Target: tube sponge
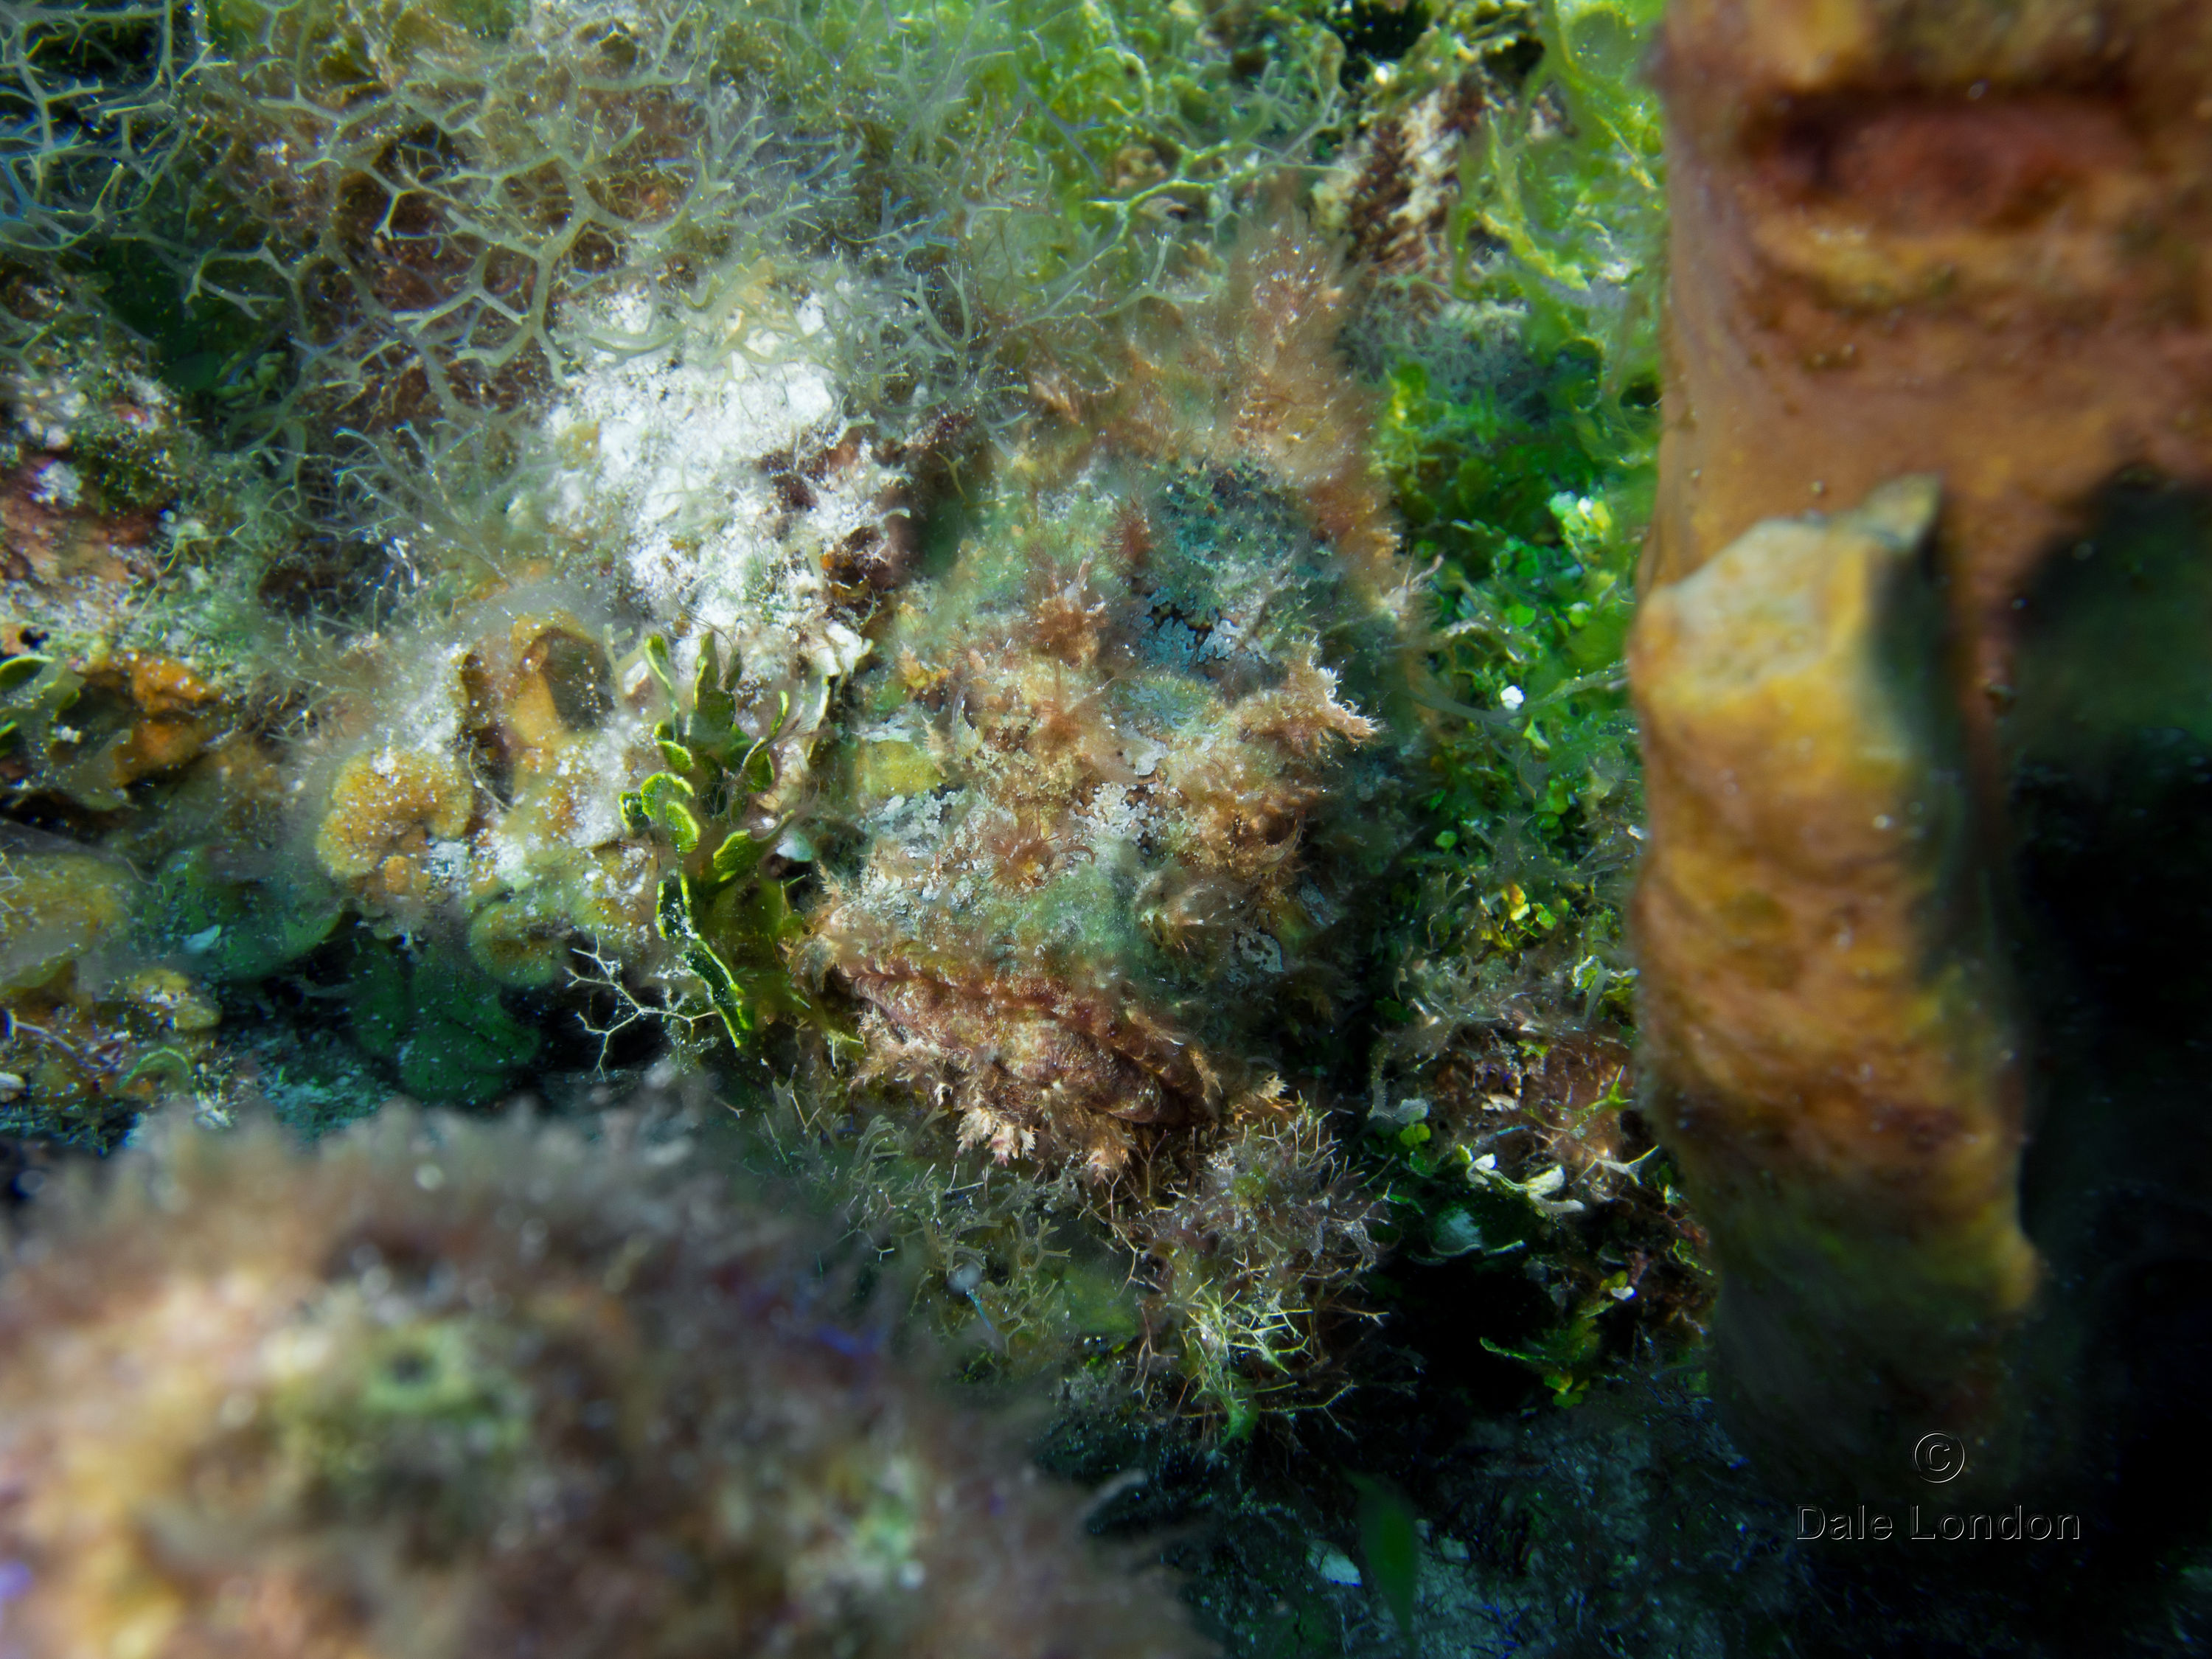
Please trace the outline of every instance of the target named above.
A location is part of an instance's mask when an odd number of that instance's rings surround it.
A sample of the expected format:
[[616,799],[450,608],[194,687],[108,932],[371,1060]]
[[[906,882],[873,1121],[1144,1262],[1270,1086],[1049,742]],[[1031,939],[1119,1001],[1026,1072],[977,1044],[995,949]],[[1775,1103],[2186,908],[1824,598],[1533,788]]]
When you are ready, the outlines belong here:
[[[1727,1272],[1718,1332],[1785,1473],[1807,1452],[1869,1496],[1902,1480],[1917,1430],[1949,1430],[1968,1443],[1960,1495],[2072,1487],[2119,1523],[2203,1512],[2203,1145],[2193,1110],[2197,1016],[2161,1011],[2163,988],[2191,985],[2202,954],[2192,750],[2201,755],[2203,498],[2212,457],[2197,412],[2212,393],[2203,261],[2212,165],[2200,109],[2212,65],[2212,12],[2161,1],[1677,0],[1656,64],[1667,100],[1671,257],[1664,438],[1633,669],[1646,726],[1652,823],[1643,910],[1644,1028],[1678,1101],[1668,1134]],[[1810,533],[1784,523],[1814,500],[1856,501],[1910,473],[1942,477],[1941,523],[1928,526],[1920,609],[1941,608],[1946,634],[1865,655],[1794,712],[1771,702],[1770,747],[1744,722],[1687,719],[1697,651],[1651,625],[1753,573],[1750,550]],[[1771,871],[1764,941],[1693,872],[1733,871],[1747,846]],[[1881,731],[1881,699],[1914,708],[1890,782],[1851,757]],[[1897,803],[1948,795],[1972,822],[1899,819]],[[1821,945],[1808,903],[1825,885],[1846,939]],[[1915,1302],[1936,1320],[1927,1341],[1891,1318]],[[1852,1278],[1869,1298],[1804,1316]],[[1750,1037],[1796,1059],[1757,1073]],[[1838,1362],[1879,1349],[1891,1356],[1871,1376]],[[1766,1266],[1742,1272],[1754,1212]]]
[[256,1656],[633,1655],[1171,1656],[1199,1651],[1166,1596],[1085,1558],[1070,1500],[1049,1491],[980,1424],[942,1407],[889,1359],[880,1334],[851,1324],[798,1225],[708,1177],[672,1172],[682,1142],[585,1144],[574,1132],[386,1115],[369,1131],[300,1158],[270,1133],[191,1138],[125,1154],[104,1192],[82,1187],[41,1207],[0,1298],[0,1581],[21,1590],[0,1607],[0,1641],[11,1653]]
[[1737,1427],[1779,1466],[1838,1486],[1908,1476],[1907,1450],[1920,1434],[1942,1430],[1967,1442],[1979,1479],[2009,1467],[2002,1395],[2007,1340],[2029,1307],[2039,1267],[2020,1224],[2016,1187],[2021,1140],[2021,1040],[1984,884],[1978,880],[1958,727],[1940,677],[1941,599],[1921,561],[1938,505],[1934,480],[1909,477],[1877,492],[1850,514],[1759,525],[1692,575],[1647,596],[1628,656],[1643,719],[1653,846],[1635,900],[1651,1108],[1696,1189],[1725,1277],[1715,1328],[1737,1393]]

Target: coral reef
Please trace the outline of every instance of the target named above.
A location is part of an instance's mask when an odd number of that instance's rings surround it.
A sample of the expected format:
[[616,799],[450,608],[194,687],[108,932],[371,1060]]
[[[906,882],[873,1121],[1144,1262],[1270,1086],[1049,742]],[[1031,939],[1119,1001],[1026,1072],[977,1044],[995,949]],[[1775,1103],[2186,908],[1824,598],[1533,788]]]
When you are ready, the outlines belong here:
[[[1354,1127],[1376,1018],[1403,1027],[1385,1065],[1398,1096],[1455,1099],[1455,1065],[1506,1031],[1524,1070],[1557,1025],[1615,1042],[1629,1001],[1613,892],[1636,801],[1616,666],[1642,496],[1642,270],[1650,100],[1628,86],[1638,7],[1466,6],[1383,26],[1311,7],[942,0],[920,8],[228,0],[198,9],[24,4],[0,21],[1,161],[18,205],[0,227],[8,554],[0,726],[9,817],[68,844],[9,843],[27,884],[0,1126],[108,1146],[155,1105],[221,1121],[259,1106],[319,1133],[386,1097],[483,1108],[521,1088],[567,1102],[666,1050],[712,1070],[768,1141],[847,1205],[981,1370],[1142,1381],[1242,1429],[1258,1407],[1328,1400],[1364,1276],[1397,1231],[1425,1240],[1479,1194],[1486,1140],[1440,1176]],[[43,859],[87,859],[98,915],[52,897]],[[1570,1324],[1620,1261],[1560,1267]],[[1523,1256],[1551,1284],[1557,1231]]]
[[[413,1651],[489,1645],[994,1651],[1040,1595],[1109,1651],[1188,1644],[1063,1547],[1063,1508],[915,1389],[803,1234],[633,1145],[426,1121],[410,1102],[483,1111],[519,1093],[577,1121],[649,1079],[696,1078],[714,1159],[777,1165],[823,1206],[921,1369],[1049,1397],[1109,1528],[1168,1522],[1231,1652],[2106,1650],[2201,1648],[2212,1235],[2202,1092],[2212,764],[2212,494],[2203,453],[2206,24],[2179,0],[12,0],[0,15],[0,1172],[35,1255],[0,1293],[0,1648],[65,1625],[102,1650]],[[2096,1571],[2017,1551],[1967,1591],[1950,1559],[1842,1568],[1754,1492],[1841,1492],[2078,1508]],[[73,1196],[73,1164],[264,1111],[305,1139],[386,1115],[306,1164],[258,1139],[121,1152],[112,1197]],[[1910,1461],[1926,1432],[1956,1435],[1966,1473],[1936,1493]]]
[[1073,1510],[974,1420],[940,1405],[849,1312],[798,1223],[682,1166],[687,1143],[616,1120],[600,1142],[517,1121],[486,1127],[394,1114],[302,1159],[267,1132],[172,1139],[118,1158],[104,1182],[41,1200],[0,1291],[0,1560],[9,1564],[0,1634],[13,1652],[184,1654],[708,1653],[1167,1656],[1200,1651],[1164,1591],[1091,1558]]

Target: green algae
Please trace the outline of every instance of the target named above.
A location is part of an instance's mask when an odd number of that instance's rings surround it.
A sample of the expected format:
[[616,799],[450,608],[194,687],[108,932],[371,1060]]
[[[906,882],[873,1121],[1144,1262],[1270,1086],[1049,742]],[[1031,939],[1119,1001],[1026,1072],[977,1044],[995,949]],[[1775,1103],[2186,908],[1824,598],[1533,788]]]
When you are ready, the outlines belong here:
[[308,955],[329,939],[344,913],[343,896],[331,884],[289,875],[280,881],[231,876],[221,868],[214,848],[201,844],[174,854],[157,871],[145,910],[149,945],[156,951],[179,952],[192,960],[196,969],[222,981],[257,982]]
[[[1662,220],[1657,99],[1638,81],[1658,6],[1593,3],[1522,9],[1510,19],[1540,52],[1516,93],[1533,119],[1487,121],[1480,166],[1468,153],[1444,240],[1459,249],[1478,228],[1500,252],[1480,263],[1455,263],[1437,279],[1474,311],[1466,333],[1421,340],[1392,361],[1376,449],[1391,477],[1415,555],[1443,561],[1436,579],[1441,684],[1462,708],[1440,756],[1433,878],[1464,893],[1468,953],[1495,996],[1510,981],[1510,963],[1556,963],[1551,998],[1626,1018],[1619,886],[1633,850],[1626,833],[1639,815],[1633,727],[1619,660],[1633,604],[1632,571],[1654,488],[1656,430],[1656,279]],[[1401,100],[1447,72],[1454,30],[1493,33],[1508,21],[1493,6],[1454,11],[1409,58]]]
[[496,983],[448,954],[432,951],[416,953],[363,936],[355,940],[343,982],[343,999],[355,1044],[363,1054],[390,1064],[403,1091],[427,1104],[475,1106],[487,1104],[504,1095],[541,1047],[541,1034],[503,1007]]

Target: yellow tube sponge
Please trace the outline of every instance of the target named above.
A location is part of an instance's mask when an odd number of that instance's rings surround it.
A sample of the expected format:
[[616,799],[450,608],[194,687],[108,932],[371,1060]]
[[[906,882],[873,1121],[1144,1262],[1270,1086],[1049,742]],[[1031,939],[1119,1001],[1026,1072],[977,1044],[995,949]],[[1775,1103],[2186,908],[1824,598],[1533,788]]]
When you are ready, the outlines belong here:
[[2010,997],[1974,852],[1957,727],[1940,676],[1940,599],[1921,559],[1937,505],[1934,481],[1911,478],[1880,489],[1853,514],[1761,524],[1687,578],[1648,596],[1628,656],[1644,725],[1652,848],[1635,899],[1652,1103],[1668,1143],[1689,1176],[1725,1275],[1717,1322],[1742,1431],[1780,1467],[1822,1483],[1906,1482],[1918,1437],[1940,1431],[1967,1441],[1973,1467],[1994,1477],[2007,1465],[2002,1393],[2005,1340],[2032,1298],[2038,1264],[2016,1216],[2021,1093]]

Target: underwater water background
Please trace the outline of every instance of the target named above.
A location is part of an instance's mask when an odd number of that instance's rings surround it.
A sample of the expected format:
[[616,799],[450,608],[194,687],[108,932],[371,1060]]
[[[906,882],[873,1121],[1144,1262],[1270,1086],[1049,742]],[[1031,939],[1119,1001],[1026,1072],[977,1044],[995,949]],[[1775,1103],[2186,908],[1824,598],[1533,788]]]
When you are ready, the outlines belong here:
[[2185,1655],[2212,1644],[2196,939],[2207,714],[2197,241],[2212,37],[2179,5],[1474,0],[0,0],[0,1659],[207,1655]]

